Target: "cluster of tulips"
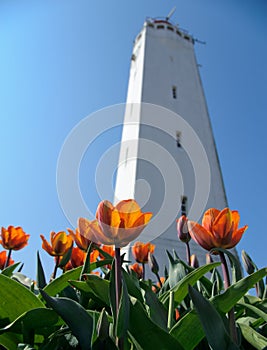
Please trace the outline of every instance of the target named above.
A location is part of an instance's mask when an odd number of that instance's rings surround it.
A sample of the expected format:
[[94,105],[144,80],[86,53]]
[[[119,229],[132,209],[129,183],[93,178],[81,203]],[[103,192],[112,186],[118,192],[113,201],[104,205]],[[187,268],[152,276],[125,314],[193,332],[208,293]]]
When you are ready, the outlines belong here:
[[[241,252],[244,266],[249,275],[242,279],[242,273],[238,261],[228,250],[237,245],[248,226],[239,228],[239,213],[226,208],[221,211],[213,208],[206,211],[200,224],[192,221],[183,215],[177,221],[177,232],[179,240],[185,244],[187,261],[183,262],[177,255],[172,256],[169,252],[169,271],[163,276],[159,276],[159,268],[154,253],[155,245],[151,243],[136,242],[132,247],[132,253],[135,263],[126,264],[120,249],[137,239],[152,217],[152,213],[143,213],[135,200],[122,200],[115,207],[108,201],[102,201],[98,206],[95,220],[91,221],[85,218],[79,218],[77,229],[50,233],[50,242],[41,234],[42,248],[55,259],[55,267],[49,283],[45,281],[44,271],[38,254],[38,276],[34,286],[29,293],[34,292],[34,297],[39,298],[58,319],[47,334],[48,325],[44,322],[46,331],[30,327],[30,335],[17,323],[29,322],[30,317],[37,312],[30,308],[21,315],[6,317],[8,321],[0,330],[0,344],[5,347],[25,349],[99,349],[148,349],[152,347],[156,349],[191,349],[195,348],[232,349],[244,348],[247,344],[254,346],[259,343],[267,346],[267,318],[263,316],[266,300],[267,288],[262,279],[267,273],[267,269],[258,269],[247,253]],[[25,233],[21,227],[10,226],[6,229],[2,228],[0,242],[5,250],[0,253],[0,291],[2,282],[19,284],[11,279],[17,265],[11,257],[12,251],[21,249],[26,246],[30,235]],[[206,266],[199,267],[196,255],[190,253],[190,242],[191,238],[208,252]],[[245,293],[255,285],[258,300],[248,301],[246,307],[236,306],[237,301],[245,299]],[[202,329],[194,339],[180,340],[181,333],[201,323]],[[145,279],[145,267],[148,263],[155,276],[155,281]],[[147,330],[141,330],[134,322],[139,316]],[[248,314],[253,325],[237,321]],[[222,329],[215,328],[219,333],[215,335],[211,322],[217,322]],[[214,263],[211,258],[212,254],[220,256],[220,263]],[[150,345],[145,338],[149,334],[155,338]],[[228,256],[233,273],[231,278],[226,258]],[[250,336],[244,336],[246,327],[250,327]],[[254,320],[248,312],[254,306]],[[57,278],[58,267],[64,272]],[[209,281],[206,276],[209,271],[213,274]],[[2,316],[0,306],[0,326]],[[27,288],[23,285],[14,288]],[[220,264],[222,270],[216,270]],[[74,317],[75,311],[79,317]]]

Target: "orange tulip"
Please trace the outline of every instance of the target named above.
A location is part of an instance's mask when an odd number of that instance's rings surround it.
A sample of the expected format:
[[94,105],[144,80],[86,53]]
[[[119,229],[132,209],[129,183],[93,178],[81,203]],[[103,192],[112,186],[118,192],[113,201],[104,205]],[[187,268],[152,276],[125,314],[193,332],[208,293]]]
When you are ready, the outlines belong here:
[[66,234],[63,230],[57,233],[53,232],[50,233],[50,240],[51,244],[49,244],[42,234],[40,236],[43,242],[42,244],[42,248],[49,254],[53,256],[62,256],[72,247],[73,243],[72,237],[71,236]]
[[[85,260],[86,258],[86,254],[84,251],[77,247],[74,247],[72,250],[71,258],[63,268],[63,270],[70,270],[77,267],[84,265]],[[99,255],[99,252],[95,250],[90,253],[90,262],[92,263],[96,261]]]
[[107,245],[115,245],[116,248],[126,246],[130,242],[138,237],[152,217],[152,213],[143,213],[135,200],[131,199],[120,201],[115,207],[107,200],[100,202],[97,209],[96,216],[100,230],[93,232],[94,236],[90,239],[95,242]]
[[6,230],[3,226],[1,232],[1,238],[0,242],[5,249],[10,250],[19,250],[23,248],[28,244],[28,240],[30,236],[30,235],[25,233],[21,227],[19,227],[9,226]]
[[238,229],[238,226],[240,218],[238,211],[232,211],[228,208],[226,208],[221,211],[211,208],[205,212],[202,221],[202,226],[197,223],[192,221],[188,221],[188,225],[190,234],[193,239],[201,246],[205,249],[208,250],[215,248],[231,249],[239,242],[243,234],[247,228],[247,225],[243,227]]
[[141,279],[143,275],[143,270],[142,266],[137,263],[133,263],[135,264],[129,266],[130,269],[134,271],[139,279]]
[[73,230],[69,229],[67,229],[69,233],[75,242],[77,246],[77,247],[86,252],[87,251],[89,246],[91,242],[89,239],[88,239],[83,235],[81,235],[79,230],[77,227],[75,234]]
[[[104,245],[100,248],[111,256],[114,257],[115,255],[115,253],[114,246],[110,246]],[[102,258],[101,252],[100,255]]]
[[[6,266],[7,255],[6,251],[2,251],[1,253],[0,251],[0,269],[3,270]],[[14,264],[14,260],[10,258],[9,261],[8,266],[12,265]]]
[[135,260],[140,263],[147,263],[148,261],[148,257],[149,253],[153,254],[155,247],[155,245],[150,243],[136,242],[135,243],[132,248],[132,253]]

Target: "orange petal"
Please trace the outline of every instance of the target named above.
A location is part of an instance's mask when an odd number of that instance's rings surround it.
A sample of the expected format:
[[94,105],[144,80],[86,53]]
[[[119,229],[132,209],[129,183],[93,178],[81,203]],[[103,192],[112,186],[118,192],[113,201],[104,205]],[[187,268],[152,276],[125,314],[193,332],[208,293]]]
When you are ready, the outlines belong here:
[[122,218],[124,220],[125,228],[132,227],[134,222],[140,214],[141,212],[140,208],[136,201],[132,199],[128,199],[130,200],[123,200],[118,203],[115,208],[118,210],[121,219]]
[[231,233],[233,228],[232,222],[233,224],[232,217],[232,213],[230,209],[229,208],[225,208],[219,213],[214,222],[212,226],[212,231],[211,231],[214,235],[216,237],[221,239]]
[[240,216],[238,211],[234,210],[233,212],[232,210],[232,220],[234,224],[233,227],[233,231],[236,231],[238,228],[239,223],[240,219]]
[[211,230],[212,225],[216,218],[219,214],[220,212],[219,210],[214,208],[210,208],[204,213],[202,221],[202,226],[206,229],[211,232],[212,228]]
[[216,244],[215,244],[213,235],[207,230],[204,227],[197,223],[192,221],[188,221],[188,224],[189,232],[191,236],[195,241],[197,243],[205,249],[207,250],[211,250],[212,248],[216,247]]
[[227,246],[223,247],[226,249],[229,249],[234,247],[237,243],[238,244],[242,237],[242,236],[248,227],[246,224],[245,226],[241,228],[236,231],[233,232],[232,237],[231,243]]
[[51,245],[49,244],[43,235],[40,235],[41,238],[43,242],[42,243],[42,248],[49,254],[53,256],[54,255],[53,252]]

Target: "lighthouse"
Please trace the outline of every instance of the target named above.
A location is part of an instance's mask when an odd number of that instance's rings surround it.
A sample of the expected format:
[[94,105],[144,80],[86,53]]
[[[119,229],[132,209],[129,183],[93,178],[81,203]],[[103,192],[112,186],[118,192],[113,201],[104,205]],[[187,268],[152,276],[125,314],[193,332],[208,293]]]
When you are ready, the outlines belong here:
[[[215,143],[194,48],[195,40],[190,34],[170,22],[169,18],[159,19],[148,18],[134,42],[131,60],[128,89],[115,187],[115,203],[122,199],[135,198],[144,211],[153,212],[153,218],[138,239],[145,242],[149,241],[156,245],[155,254],[160,267],[160,273],[164,273],[164,266],[168,267],[167,250],[172,254],[174,249],[181,259],[185,259],[185,246],[177,239],[176,221],[184,213],[192,220],[200,221],[205,210],[212,207],[222,209],[228,205]],[[196,254],[201,264],[205,262],[205,251],[191,240],[190,244],[192,253]],[[132,260],[130,245],[124,249],[126,253],[126,259]]]

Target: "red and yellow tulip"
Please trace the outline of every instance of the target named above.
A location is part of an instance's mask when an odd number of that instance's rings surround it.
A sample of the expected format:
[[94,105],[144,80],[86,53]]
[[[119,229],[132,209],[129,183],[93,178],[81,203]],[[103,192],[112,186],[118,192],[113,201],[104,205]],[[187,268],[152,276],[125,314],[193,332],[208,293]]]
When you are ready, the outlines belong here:
[[10,250],[19,250],[23,248],[28,244],[28,240],[30,236],[30,235],[25,233],[21,227],[18,227],[10,226],[6,229],[2,226],[1,233],[1,238],[0,243],[5,249]]
[[51,243],[48,242],[43,235],[40,235],[41,239],[43,240],[42,247],[46,252],[52,256],[62,256],[72,247],[73,243],[72,237],[71,236],[66,234],[66,232],[62,231],[61,231],[57,233],[53,232],[50,233],[50,241]]
[[189,232],[192,238],[201,246],[205,249],[208,250],[215,248],[231,249],[239,242],[243,234],[247,228],[247,225],[241,228],[238,228],[240,217],[238,211],[231,211],[228,207],[220,211],[214,208],[206,210],[202,220],[202,225],[192,221],[188,221]]
[[155,245],[151,243],[135,242],[135,243],[132,248],[132,254],[135,260],[140,263],[147,263],[148,261],[148,257],[149,253],[153,254],[154,253]]

